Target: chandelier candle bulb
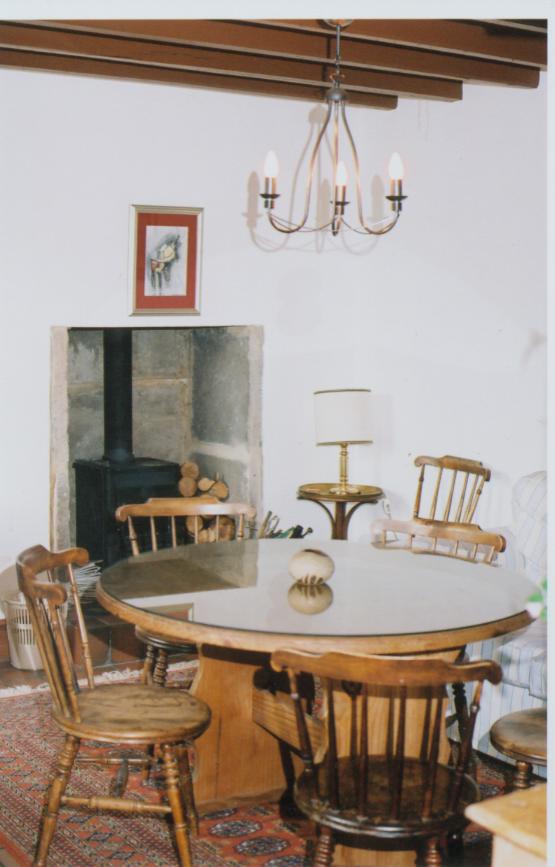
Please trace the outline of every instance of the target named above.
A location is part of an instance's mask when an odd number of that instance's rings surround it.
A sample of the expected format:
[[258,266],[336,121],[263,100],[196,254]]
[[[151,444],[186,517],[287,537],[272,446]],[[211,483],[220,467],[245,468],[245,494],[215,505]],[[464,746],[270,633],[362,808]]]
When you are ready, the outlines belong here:
[[402,185],[404,174],[404,168],[402,160],[398,153],[394,152],[391,157],[389,164],[390,186],[390,194],[389,198],[393,211],[400,211],[402,206],[402,201],[404,198]]
[[275,200],[278,196],[276,191],[277,187],[277,177],[279,170],[279,164],[275,152],[271,149],[267,155],[264,164],[264,204],[266,208],[274,208],[275,204]]
[[336,187],[335,198],[337,203],[345,204],[346,194],[346,187],[348,180],[348,175],[344,161],[340,161],[337,166],[335,180],[335,189]]
[[279,165],[276,154],[273,150],[270,150],[267,155],[265,160],[264,167],[264,174],[266,178],[272,179],[276,179],[279,172]]

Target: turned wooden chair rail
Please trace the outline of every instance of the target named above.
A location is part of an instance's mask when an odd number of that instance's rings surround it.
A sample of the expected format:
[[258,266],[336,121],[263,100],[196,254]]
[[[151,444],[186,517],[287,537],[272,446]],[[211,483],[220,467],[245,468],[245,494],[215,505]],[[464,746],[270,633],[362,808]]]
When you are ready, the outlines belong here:
[[[134,519],[149,519],[149,537],[151,549],[155,551],[162,547],[176,547],[182,539],[178,532],[180,521],[182,530],[196,544],[202,541],[209,542],[239,540],[244,539],[248,523],[254,521],[256,514],[255,508],[243,503],[221,503],[217,498],[207,495],[202,497],[182,498],[151,498],[145,503],[121,505],[115,512],[116,520],[127,523],[133,557],[139,555],[141,551]],[[147,646],[143,671],[143,682],[164,686],[167,679],[168,653],[174,650],[190,653],[196,653],[196,647],[190,643],[171,640],[136,627],[135,634]],[[203,518],[214,518],[213,533],[202,529]],[[166,540],[161,540],[160,531],[167,530],[168,520],[170,532],[169,546]]]
[[[37,544],[21,553],[16,564],[19,588],[24,595],[52,695],[54,721],[66,736],[44,807],[33,864],[39,867],[46,864],[51,841],[55,832],[60,807],[118,810],[128,813],[172,816],[179,861],[185,867],[192,867],[189,832],[196,830],[197,822],[186,744],[200,735],[210,723],[210,710],[205,703],[186,692],[169,692],[154,686],[142,684],[112,684],[95,686],[86,630],[72,565],[83,565],[89,561],[88,551],[80,548],[54,553]],[[64,794],[83,739],[126,747],[157,748],[162,757],[167,803],[147,804],[125,796],[128,766],[137,763],[143,767],[148,757],[93,759],[95,763],[121,766],[107,796],[90,797]],[[64,573],[76,613],[78,637],[85,665],[87,687],[82,689],[78,683],[62,612],[69,593],[65,585],[52,579]]]
[[[427,520],[414,520],[404,521],[387,518],[372,522],[372,532],[375,545],[379,547],[400,547],[418,553],[436,554],[474,562],[493,563],[498,553],[505,551],[506,541],[502,535],[484,531],[478,525]],[[399,541],[398,535],[407,538]]]
[[[412,515],[413,519],[426,519],[460,523],[472,523],[484,485],[491,478],[491,471],[475,460],[447,455],[439,458],[419,455],[414,462],[420,471]],[[430,479],[432,490],[430,497],[424,497],[428,487],[424,481],[434,473],[432,468],[436,468],[435,479]]]
[[[370,845],[385,841],[399,842],[398,849],[409,846],[423,850],[425,865],[441,865],[440,840],[446,835],[459,838],[466,823],[464,812],[466,806],[479,798],[478,786],[467,773],[472,736],[484,679],[497,684],[501,679],[501,668],[493,661],[483,661],[461,664],[420,657],[382,657],[335,653],[315,655],[300,651],[284,649],[272,653],[272,667],[289,673],[291,693],[295,706],[300,748],[304,769],[296,784],[295,800],[300,810],[321,827],[313,864],[319,867],[331,866],[336,833],[344,843],[351,836],[352,845],[360,846],[359,840],[364,837]],[[452,681],[476,683],[467,726],[455,766],[451,767],[438,761],[445,689]],[[321,734],[317,743],[312,742],[298,682],[303,672],[321,678],[326,701],[327,754],[320,760]],[[348,755],[340,758],[337,750],[340,688],[346,693],[350,707],[350,738]],[[385,712],[372,701],[377,694],[386,700],[388,721],[385,747],[380,753],[372,741],[376,717]],[[423,704],[419,714],[412,713],[408,723],[408,702]]]

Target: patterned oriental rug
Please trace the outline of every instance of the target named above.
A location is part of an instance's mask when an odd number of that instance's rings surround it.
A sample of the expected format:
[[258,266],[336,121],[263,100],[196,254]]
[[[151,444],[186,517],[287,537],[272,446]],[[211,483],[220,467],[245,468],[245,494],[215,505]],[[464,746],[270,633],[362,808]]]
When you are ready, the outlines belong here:
[[[45,789],[63,739],[50,717],[51,702],[47,690],[5,697],[0,703],[0,865],[2,867],[2,850],[17,865],[31,865]],[[256,806],[231,808],[201,815],[200,836],[193,841],[194,867],[241,867],[306,867],[314,842],[314,831],[309,822],[281,818],[276,804],[261,804]],[[62,810],[50,852],[49,867],[98,867],[102,865],[140,865],[144,867],[171,867],[177,863],[166,822],[158,818],[135,817],[114,813],[80,813]],[[475,826],[469,826],[465,839],[464,861],[457,860],[458,867],[489,867],[491,860],[491,836]],[[73,771],[73,789],[93,795],[107,794],[108,770],[82,764]],[[506,786],[501,763],[488,758],[479,762],[478,777],[484,797],[491,797]],[[142,784],[139,772],[131,772],[128,793],[139,800],[158,801],[161,785],[155,776],[148,784]]]

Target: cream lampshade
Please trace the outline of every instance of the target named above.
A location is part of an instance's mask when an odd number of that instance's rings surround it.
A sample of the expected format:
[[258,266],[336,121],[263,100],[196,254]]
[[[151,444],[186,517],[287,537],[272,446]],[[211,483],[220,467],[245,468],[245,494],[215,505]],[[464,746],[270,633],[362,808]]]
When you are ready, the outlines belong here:
[[358,493],[360,489],[348,484],[348,445],[370,443],[370,389],[327,389],[314,392],[315,406],[315,428],[317,445],[340,445],[340,482],[331,492],[341,494]]

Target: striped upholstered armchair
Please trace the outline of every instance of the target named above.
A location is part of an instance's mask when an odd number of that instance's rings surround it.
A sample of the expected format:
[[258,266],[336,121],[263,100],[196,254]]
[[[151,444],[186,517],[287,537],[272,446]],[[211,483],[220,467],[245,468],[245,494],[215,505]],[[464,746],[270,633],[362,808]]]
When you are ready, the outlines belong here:
[[[477,750],[507,761],[507,757],[499,754],[492,746],[489,739],[489,730],[496,720],[507,714],[518,710],[545,706],[547,702],[547,630],[545,620],[537,620],[530,627],[515,633],[469,646],[468,653],[471,658],[495,659],[502,667],[504,680],[498,685],[487,684],[482,697],[481,708],[474,736],[474,745]],[[541,471],[521,478],[515,485],[513,491],[513,525],[508,536],[508,547],[505,564],[508,568],[524,572],[533,582],[539,582],[545,577],[547,569],[547,480],[545,471]],[[545,769],[534,769],[545,776]]]

